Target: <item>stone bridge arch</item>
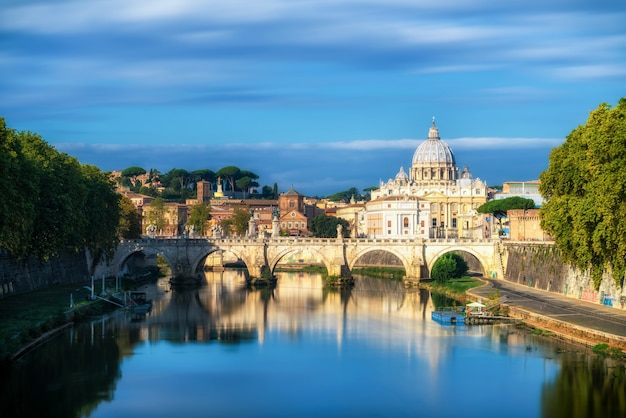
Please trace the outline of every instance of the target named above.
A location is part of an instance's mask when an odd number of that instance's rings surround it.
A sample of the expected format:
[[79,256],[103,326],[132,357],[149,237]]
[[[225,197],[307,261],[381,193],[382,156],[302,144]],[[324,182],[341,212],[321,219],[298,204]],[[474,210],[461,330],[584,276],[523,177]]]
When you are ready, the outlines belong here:
[[432,277],[431,276],[432,268],[435,262],[440,258],[446,254],[451,253],[467,253],[471,255],[477,259],[483,271],[484,275],[489,269],[490,264],[480,252],[476,251],[471,247],[467,246],[456,245],[454,246],[447,246],[426,257],[424,269],[428,274],[428,278]]
[[[268,248],[267,256],[268,260],[267,261],[270,272],[273,274],[275,268],[278,263],[286,256],[291,253],[296,253],[302,250],[301,248],[285,247],[274,253],[270,254],[270,250]],[[329,275],[332,270],[330,260],[320,251],[314,247],[307,247],[308,250],[312,252],[321,259],[322,262],[329,273]]]
[[154,257],[155,259],[160,256],[164,258],[166,262],[173,271],[175,271],[176,265],[176,260],[170,257],[167,253],[168,252],[156,247],[134,246],[136,247],[130,247],[117,257],[116,270],[118,272],[123,272],[127,271],[128,263],[131,258],[138,254],[142,254],[146,258]]
[[407,276],[411,273],[412,269],[411,268],[412,264],[411,260],[408,259],[405,254],[398,250],[394,247],[382,246],[378,245],[360,249],[356,252],[352,254],[349,260],[347,260],[349,269],[351,271],[353,270],[358,260],[365,255],[371,252],[376,251],[380,251],[384,252],[389,253],[397,257],[401,262]]

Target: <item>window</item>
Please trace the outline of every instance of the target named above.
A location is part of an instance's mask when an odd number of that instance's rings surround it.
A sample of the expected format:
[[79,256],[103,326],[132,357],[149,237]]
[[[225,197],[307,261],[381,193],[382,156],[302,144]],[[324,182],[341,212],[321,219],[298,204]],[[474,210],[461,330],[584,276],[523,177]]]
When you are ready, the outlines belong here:
[[288,222],[288,228],[291,229],[292,227],[292,222]]
[[296,215],[295,212],[292,212],[291,215],[293,217],[297,216]]
[[392,225],[391,220],[388,220],[387,223],[387,227],[391,227]]
[[408,228],[409,226],[409,218],[407,217],[405,217],[403,221],[403,224],[404,228]]
[[281,226],[283,229],[286,227],[286,223],[284,222],[283,223],[282,221]]
[[289,206],[290,208],[294,208],[295,207],[295,203],[292,199],[290,202],[289,200]]
[[420,223],[420,226],[423,228],[425,225],[425,223],[423,219]]
[[437,227],[437,220],[438,219],[434,218],[432,220],[432,225],[433,227]]
[[452,218],[452,228],[456,228],[457,226],[457,220],[456,218]]
[[301,222],[301,228],[305,229],[303,228],[307,227],[305,226],[305,222]]

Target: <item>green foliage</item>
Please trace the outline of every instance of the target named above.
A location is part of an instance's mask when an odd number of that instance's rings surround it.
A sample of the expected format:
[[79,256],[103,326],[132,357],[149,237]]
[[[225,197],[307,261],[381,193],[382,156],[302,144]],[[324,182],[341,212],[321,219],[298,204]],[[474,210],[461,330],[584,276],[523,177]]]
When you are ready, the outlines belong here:
[[590,269],[597,289],[605,269],[611,271],[618,286],[626,270],[626,181],[626,98],[622,98],[614,109],[605,102],[591,113],[586,123],[573,130],[562,145],[552,150],[548,168],[540,176],[540,192],[546,200],[541,209],[541,225],[555,240],[565,260],[582,270]]
[[157,233],[161,233],[161,232],[165,226],[165,200],[161,197],[157,197],[149,204],[150,210],[148,214],[148,223],[156,226]]
[[234,192],[235,190],[235,181],[239,178],[241,170],[235,166],[226,166],[217,171],[216,175],[227,181],[230,186],[230,190]]
[[210,205],[203,203],[199,203],[191,206],[189,216],[187,221],[187,225],[192,225],[194,228],[197,234],[201,236],[205,234],[206,228],[206,221],[210,219],[210,213],[211,209]]
[[329,201],[340,201],[348,204],[353,197],[355,201],[366,200],[367,196],[362,195],[357,188],[353,187],[345,191],[339,192],[334,194],[327,197]]
[[142,223],[141,216],[132,202],[128,197],[122,196],[119,203],[121,213],[120,214],[120,221],[117,230],[119,237],[126,239],[136,239],[141,237],[142,231]]
[[234,235],[244,236],[247,231],[249,221],[251,216],[249,210],[243,207],[234,208],[233,215],[230,220],[231,221],[230,225],[231,231]]
[[467,263],[465,261],[460,255],[453,253],[448,253],[437,260],[433,266],[431,273],[431,278],[437,282],[443,283],[453,278],[461,278],[467,273],[468,269]]
[[19,132],[6,128],[4,119],[0,118],[0,193],[2,197],[0,205],[0,246],[19,259],[31,255],[42,261],[64,252],[78,251],[87,247],[97,259],[104,254],[111,254],[117,245],[116,231],[119,220],[119,196],[115,193],[113,185],[103,173],[93,166],[83,166],[74,158],[57,151],[39,136],[28,132]]
[[349,229],[349,223],[347,220],[322,214],[314,218],[311,222],[310,228],[314,237],[321,238],[333,238],[337,237],[337,227],[340,223],[342,226],[342,233],[343,237],[349,237],[350,232]]
[[485,214],[491,214],[498,219],[506,217],[508,210],[523,209],[531,209],[535,207],[535,204],[533,200],[517,196],[507,198],[488,201],[477,208],[477,212]]

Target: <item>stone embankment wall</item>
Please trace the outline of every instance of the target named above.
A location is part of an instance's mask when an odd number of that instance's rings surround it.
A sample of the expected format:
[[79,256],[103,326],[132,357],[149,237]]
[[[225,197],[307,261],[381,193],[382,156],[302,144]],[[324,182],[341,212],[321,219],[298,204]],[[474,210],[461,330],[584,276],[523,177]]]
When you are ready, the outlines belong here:
[[61,284],[79,283],[88,279],[89,273],[85,253],[71,254],[53,258],[44,263],[33,259],[22,261],[16,261],[5,251],[0,249],[0,298],[14,294],[22,293]]
[[609,273],[605,274],[598,290],[594,289],[593,281],[588,271],[583,272],[570,266],[563,262],[558,248],[551,244],[513,242],[504,243],[506,257],[505,280],[543,290],[560,293],[566,296],[615,307],[622,308],[622,301],[626,302],[626,292],[623,285],[618,286]]

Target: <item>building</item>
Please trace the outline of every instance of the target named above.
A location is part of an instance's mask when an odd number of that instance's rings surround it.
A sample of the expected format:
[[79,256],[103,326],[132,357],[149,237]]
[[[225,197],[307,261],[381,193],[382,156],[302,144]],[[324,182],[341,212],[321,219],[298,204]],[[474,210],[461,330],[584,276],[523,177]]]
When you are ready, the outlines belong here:
[[356,203],[353,198],[348,206],[338,207],[335,210],[335,216],[339,218],[349,221],[350,235],[351,238],[356,238],[365,237],[367,232],[366,217],[366,203]]
[[517,209],[507,211],[507,215],[509,227],[509,237],[511,240],[522,241],[548,241],[553,239],[541,228],[540,221],[540,209]]
[[280,194],[278,201],[279,207],[279,228],[287,233],[291,236],[309,235],[308,224],[309,220],[306,215],[306,210],[304,200],[304,196],[292,188],[286,192]]
[[427,200],[421,199],[415,196],[401,195],[394,195],[379,198],[366,203],[367,222],[366,226],[369,236],[375,238],[405,238],[409,237],[428,238],[430,235],[430,204]]
[[[382,215],[379,209],[373,211],[374,205],[368,205],[367,215],[368,237],[400,234],[404,237],[423,237],[422,230],[428,238],[446,237],[451,238],[480,238],[484,236],[483,220],[476,210],[481,205],[487,201],[489,191],[486,184],[478,178],[474,178],[466,166],[460,173],[452,150],[440,137],[434,118],[427,139],[419,145],[414,153],[408,175],[402,166],[395,177],[385,182],[381,181],[379,189],[371,191],[372,202],[382,202],[387,205],[384,224],[378,225]],[[407,213],[409,204],[415,212]],[[422,220],[429,227],[421,229]],[[409,227],[405,227],[407,218]]]
[[[188,207],[182,204],[170,202],[165,202],[162,208],[149,205],[143,207],[142,218],[142,231],[147,235],[170,236],[177,236],[183,234],[188,217]],[[156,225],[161,224],[161,229]]]

